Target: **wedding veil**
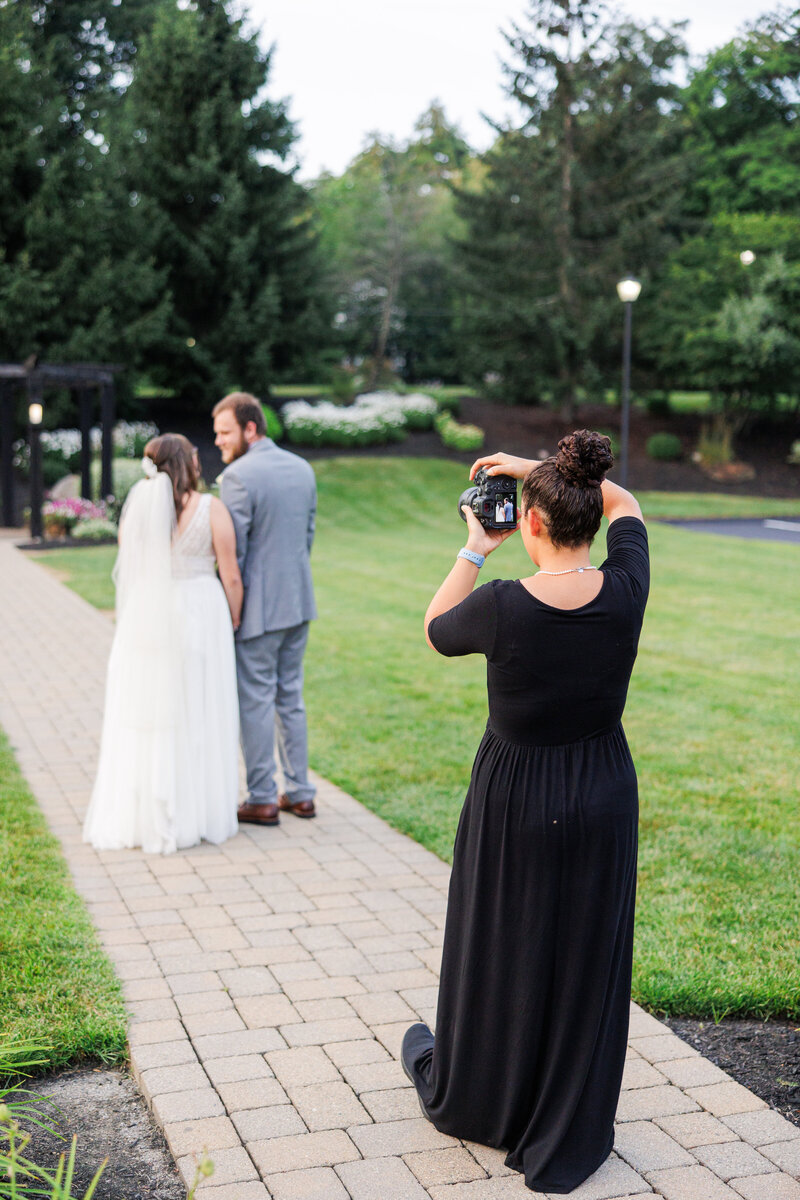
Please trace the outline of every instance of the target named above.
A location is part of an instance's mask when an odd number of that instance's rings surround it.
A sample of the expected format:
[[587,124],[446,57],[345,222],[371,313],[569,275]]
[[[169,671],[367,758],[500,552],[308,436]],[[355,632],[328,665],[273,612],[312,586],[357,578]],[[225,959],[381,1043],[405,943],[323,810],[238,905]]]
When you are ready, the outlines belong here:
[[119,697],[129,725],[138,728],[167,727],[173,723],[176,700],[176,684],[180,669],[171,561],[171,547],[176,518],[171,478],[160,471],[134,485],[123,508],[120,525],[120,546],[112,577],[116,586],[117,605],[116,612],[117,627],[115,652],[124,668],[121,680],[124,695]]

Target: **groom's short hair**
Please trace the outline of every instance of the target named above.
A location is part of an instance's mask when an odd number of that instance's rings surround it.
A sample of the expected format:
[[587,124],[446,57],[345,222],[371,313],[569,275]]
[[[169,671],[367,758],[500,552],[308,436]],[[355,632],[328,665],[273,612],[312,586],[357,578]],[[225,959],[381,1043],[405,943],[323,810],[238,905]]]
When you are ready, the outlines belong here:
[[256,428],[256,433],[260,436],[266,435],[266,423],[262,407],[257,398],[251,394],[240,392],[234,392],[227,395],[216,404],[212,411],[212,419],[225,410],[231,410],[242,431],[249,422],[253,422]]

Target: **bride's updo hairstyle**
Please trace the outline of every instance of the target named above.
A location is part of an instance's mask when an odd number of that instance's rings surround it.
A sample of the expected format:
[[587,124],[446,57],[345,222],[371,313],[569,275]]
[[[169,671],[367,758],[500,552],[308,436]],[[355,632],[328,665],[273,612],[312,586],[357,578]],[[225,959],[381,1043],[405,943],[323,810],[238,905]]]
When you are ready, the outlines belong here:
[[579,430],[559,441],[558,453],[532,469],[524,478],[521,497],[523,512],[527,513],[533,506],[540,515],[554,547],[573,549],[591,543],[600,526],[603,512],[602,481],[613,464],[610,441],[607,436],[587,430]]
[[184,435],[167,433],[151,439],[145,446],[144,455],[154,462],[159,471],[166,473],[171,479],[176,512],[178,519],[183,509],[186,495],[196,489],[199,481],[199,472],[196,463],[196,450]]

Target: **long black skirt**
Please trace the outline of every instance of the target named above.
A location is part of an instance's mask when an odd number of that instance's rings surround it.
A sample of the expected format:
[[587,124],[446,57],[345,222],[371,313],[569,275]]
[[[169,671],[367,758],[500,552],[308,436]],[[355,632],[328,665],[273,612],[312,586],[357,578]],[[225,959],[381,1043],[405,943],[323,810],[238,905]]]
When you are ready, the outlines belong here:
[[506,1165],[523,1173],[529,1189],[568,1194],[601,1165],[613,1147],[613,1127],[627,1045],[636,879],[638,804],[636,775],[621,725],[612,731],[584,741],[558,746],[529,746],[508,742],[488,728],[479,748],[456,837],[446,923],[435,1038],[418,1047],[412,1073],[425,1110],[440,1132],[507,1150]]

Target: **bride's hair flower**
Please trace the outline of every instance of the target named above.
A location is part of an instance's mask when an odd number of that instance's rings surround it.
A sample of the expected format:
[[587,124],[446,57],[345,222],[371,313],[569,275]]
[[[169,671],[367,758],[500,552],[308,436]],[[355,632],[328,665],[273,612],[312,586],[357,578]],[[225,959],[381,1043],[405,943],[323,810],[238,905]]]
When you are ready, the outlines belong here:
[[158,469],[154,461],[150,457],[146,456],[141,459],[142,470],[147,478],[153,478],[158,474]]

